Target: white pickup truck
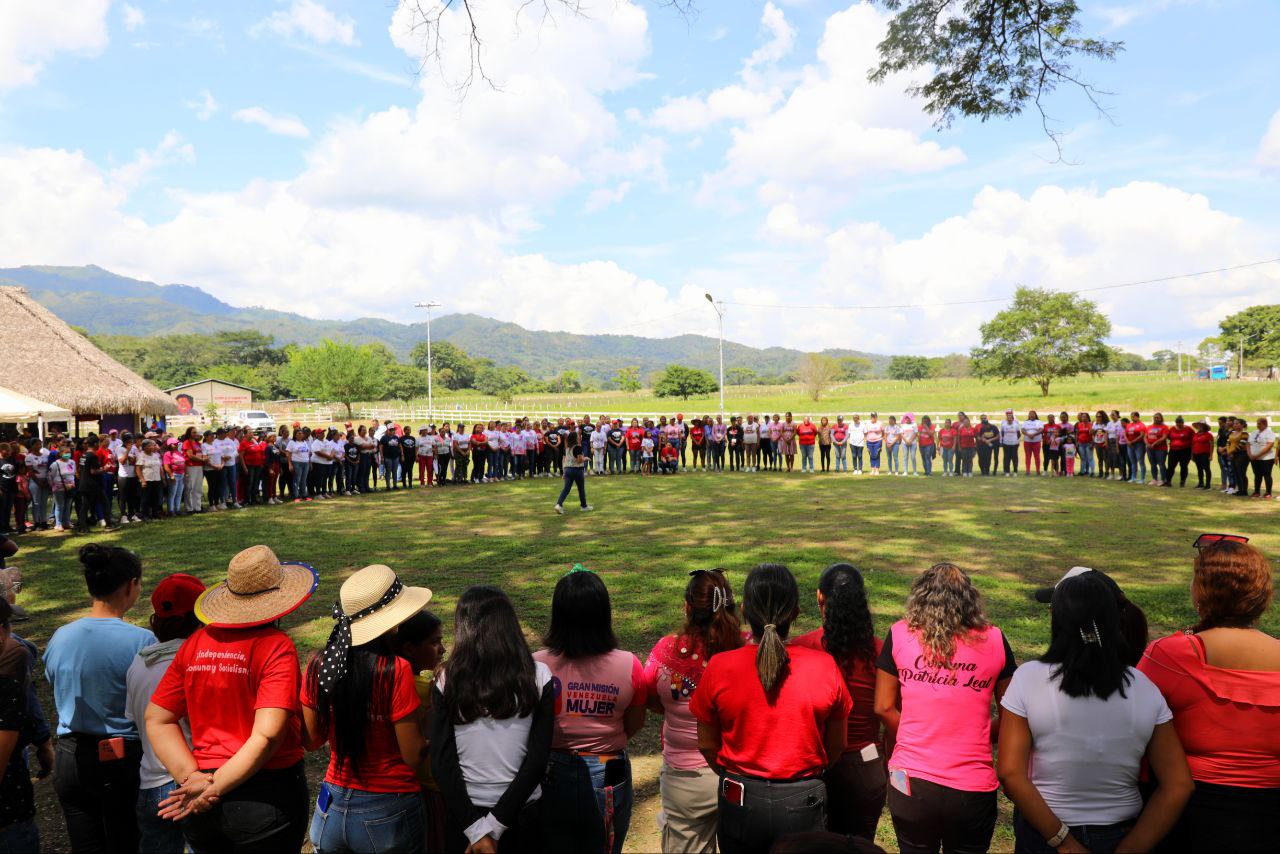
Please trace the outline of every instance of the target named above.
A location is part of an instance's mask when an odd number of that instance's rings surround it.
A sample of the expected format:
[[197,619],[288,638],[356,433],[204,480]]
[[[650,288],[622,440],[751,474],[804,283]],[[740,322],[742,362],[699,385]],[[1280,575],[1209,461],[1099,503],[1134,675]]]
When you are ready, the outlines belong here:
[[267,412],[260,410],[242,410],[235,413],[232,423],[238,426],[248,427],[254,430],[262,430],[273,431],[277,428],[274,420]]

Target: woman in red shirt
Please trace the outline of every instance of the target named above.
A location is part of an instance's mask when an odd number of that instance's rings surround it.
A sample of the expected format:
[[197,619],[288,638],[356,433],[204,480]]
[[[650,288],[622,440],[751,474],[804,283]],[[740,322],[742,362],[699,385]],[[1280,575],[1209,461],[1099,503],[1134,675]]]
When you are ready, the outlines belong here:
[[703,470],[706,471],[705,440],[705,431],[701,419],[696,418],[691,421],[689,436],[693,460],[692,466],[693,470],[697,470],[701,464]]
[[1183,416],[1179,415],[1175,420],[1175,426],[1169,430],[1169,456],[1163,485],[1167,487],[1171,486],[1175,468],[1180,469],[1180,487],[1185,487],[1188,475],[1188,465],[1192,457],[1195,431],[1185,425]]
[[972,477],[973,460],[976,448],[976,430],[966,415],[961,412],[959,423],[956,428],[958,447],[958,461],[956,471],[957,476]]
[[832,832],[874,840],[886,797],[886,775],[879,720],[874,709],[877,658],[883,646],[881,639],[876,636],[862,575],[851,564],[839,563],[828,567],[820,578],[817,595],[818,606],[822,617],[822,628],[796,638],[792,645],[824,651],[832,657],[841,671],[852,700],[844,752],[828,769],[824,777],[828,792],[827,827]]
[[1192,629],[1151,643],[1138,667],[1161,691],[1169,707],[1195,781],[1195,790],[1169,839],[1178,841],[1177,851],[1274,852],[1280,833],[1280,654],[1280,641],[1256,628],[1272,601],[1272,567],[1260,551],[1243,542],[1220,539],[1200,547],[1194,565],[1191,595],[1200,620]]
[[1195,430],[1192,440],[1192,458],[1196,466],[1198,483],[1196,488],[1207,490],[1211,488],[1212,480],[1211,460],[1215,449],[1215,435],[1210,432],[1208,423],[1203,421],[1192,423]]
[[1145,443],[1150,464],[1152,478],[1148,484],[1153,486],[1170,486],[1167,468],[1167,459],[1169,447],[1169,427],[1165,424],[1162,413],[1157,412],[1152,415],[1152,423],[1147,426],[1145,433]]
[[932,465],[936,450],[935,439],[935,431],[929,416],[925,415],[920,422],[917,441],[925,477],[932,474]]
[[718,796],[720,852],[767,852],[775,840],[796,833],[823,831],[825,824],[826,787],[821,777],[844,753],[848,717],[852,704],[843,676],[829,655],[804,647],[783,645],[792,623],[799,613],[797,583],[788,568],[775,564],[762,564],[753,569],[744,585],[742,610],[753,631],[754,644],[715,655],[708,664],[689,708],[698,722],[698,745],[709,765],[721,776]]
[[955,449],[957,438],[957,432],[951,419],[946,418],[942,427],[937,432],[937,444],[940,449],[943,467],[942,476],[953,476],[958,473],[955,461]]
[[310,839],[316,851],[365,850],[346,841],[368,837],[374,851],[421,852],[427,828],[419,780],[426,763],[427,747],[421,724],[421,706],[410,661],[396,655],[395,628],[419,613],[432,597],[429,589],[404,586],[391,568],[375,564],[355,572],[342,585],[336,610],[337,621],[325,648],[311,659],[301,691],[303,745],[310,751],[330,745],[330,758],[310,826]]
[[796,430],[796,434],[801,453],[802,472],[807,471],[813,474],[814,468],[814,448],[818,432],[818,428],[813,424],[810,417],[806,416]]
[[[300,673],[296,648],[276,622],[302,605],[318,586],[318,573],[305,563],[281,562],[267,546],[257,544],[239,553],[230,561],[227,580],[204,591],[195,604],[195,614],[205,625],[184,642],[151,698],[145,714],[148,738],[153,750],[179,787],[160,804],[160,817],[181,821],[188,844],[197,852],[259,851],[269,844],[279,850],[298,850],[303,842],[309,808],[298,711]],[[185,717],[191,732],[190,746],[180,724]]]

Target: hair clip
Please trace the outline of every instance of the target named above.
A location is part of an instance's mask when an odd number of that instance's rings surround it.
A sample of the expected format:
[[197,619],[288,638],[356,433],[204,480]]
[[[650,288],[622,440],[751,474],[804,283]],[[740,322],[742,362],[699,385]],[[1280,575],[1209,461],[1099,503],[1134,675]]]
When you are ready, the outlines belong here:
[[589,572],[594,574],[594,570],[590,570],[585,567],[580,563],[575,563],[574,565],[567,574],[571,574],[581,572]]
[[1095,620],[1092,623],[1093,632],[1086,632],[1082,626],[1079,630],[1082,640],[1086,645],[1091,644],[1095,644],[1101,647],[1102,643],[1101,635]]
[[729,594],[719,586],[713,587],[712,602],[712,612],[715,613],[723,608],[731,606],[731,600]]

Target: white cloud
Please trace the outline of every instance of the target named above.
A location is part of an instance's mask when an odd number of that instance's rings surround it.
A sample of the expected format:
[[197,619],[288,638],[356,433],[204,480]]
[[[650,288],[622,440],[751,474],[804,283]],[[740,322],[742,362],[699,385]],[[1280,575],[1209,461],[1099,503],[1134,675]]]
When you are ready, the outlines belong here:
[[769,239],[784,242],[812,242],[824,237],[822,228],[816,225],[802,222],[795,204],[783,202],[771,208],[760,231],[761,235]]
[[238,110],[231,115],[233,119],[242,123],[258,125],[264,128],[270,133],[277,135],[303,139],[310,137],[310,131],[300,119],[294,116],[274,114],[259,106],[255,106]]
[[55,3],[44,0],[10,0],[0,4],[0,93],[35,83],[43,67],[59,52],[93,56],[101,52],[108,43],[106,15],[111,0],[65,0]]
[[132,32],[143,26],[146,20],[143,11],[139,8],[128,3],[124,3],[121,8],[123,23],[126,30]]
[[267,31],[286,38],[300,37],[319,44],[337,43],[346,46],[357,45],[354,20],[349,16],[336,14],[315,0],[292,0],[288,8],[276,12],[254,25],[249,31],[255,36]]
[[593,190],[588,196],[584,209],[587,213],[594,213],[616,204],[621,203],[631,188],[631,182],[624,181],[613,188],[603,187]]
[[1260,143],[1256,159],[1259,166],[1264,169],[1280,171],[1280,110],[1272,116],[1269,126]]
[[795,31],[787,21],[783,12],[771,2],[767,2],[762,14],[761,26],[769,35],[769,40],[751,54],[745,63],[745,71],[749,72],[761,67],[776,63],[790,54],[795,42]]
[[183,106],[194,111],[199,119],[203,121],[210,119],[221,107],[208,89],[202,91],[197,98],[184,101]]
[[194,147],[176,130],[169,130],[154,149],[137,149],[134,160],[109,172],[109,182],[112,186],[125,191],[131,190],[137,186],[152,172],[161,167],[176,163],[191,163],[195,161]]

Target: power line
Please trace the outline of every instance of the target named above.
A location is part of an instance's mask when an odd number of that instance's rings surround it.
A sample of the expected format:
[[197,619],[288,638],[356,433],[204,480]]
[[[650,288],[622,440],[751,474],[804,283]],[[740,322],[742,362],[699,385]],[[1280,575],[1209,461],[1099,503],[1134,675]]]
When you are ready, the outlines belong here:
[[[808,310],[892,310],[958,306],[1003,302],[1013,299],[1013,295],[996,297],[928,303],[848,305],[813,305],[757,303],[725,301],[729,305],[757,308]],[[1083,293],[1118,289],[1160,283],[1252,268],[1280,262],[1280,257],[1238,265],[1180,274],[1114,284],[1066,290],[1058,293]]]

